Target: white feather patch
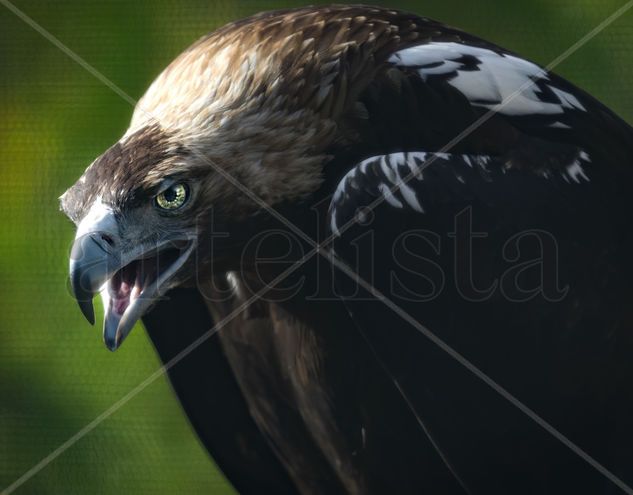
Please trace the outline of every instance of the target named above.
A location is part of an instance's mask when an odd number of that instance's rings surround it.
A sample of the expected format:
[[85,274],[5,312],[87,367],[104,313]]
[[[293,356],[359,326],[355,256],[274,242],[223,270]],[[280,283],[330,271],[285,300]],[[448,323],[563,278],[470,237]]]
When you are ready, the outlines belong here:
[[562,173],[563,178],[568,182],[571,180],[576,183],[580,183],[584,181],[589,182],[590,180],[582,165],[583,162],[587,163],[591,162],[590,156],[584,151],[579,151],[578,156],[571,164],[567,165]]
[[[446,76],[448,83],[464,94],[473,105],[487,108],[503,114],[517,116],[533,114],[553,115],[562,113],[567,109],[586,110],[575,96],[548,83],[549,77],[546,71],[535,64],[512,55],[499,53],[489,49],[453,42],[431,42],[401,50],[392,55],[388,61],[397,66],[416,68],[421,78],[425,80],[434,76]],[[534,82],[546,83],[559,102],[544,101],[540,96],[540,89]],[[473,58],[476,63],[476,69],[472,70]]]

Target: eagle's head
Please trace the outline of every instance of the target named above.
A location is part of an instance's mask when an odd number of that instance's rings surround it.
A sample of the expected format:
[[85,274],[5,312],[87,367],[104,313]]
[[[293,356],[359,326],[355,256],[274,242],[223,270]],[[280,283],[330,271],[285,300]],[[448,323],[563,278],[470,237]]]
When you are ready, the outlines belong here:
[[100,291],[105,305],[104,339],[109,349],[116,349],[136,322],[160,295],[169,289],[192,280],[199,270],[224,253],[220,242],[211,253],[207,242],[219,224],[226,231],[257,217],[263,206],[304,201],[321,186],[323,165],[329,160],[333,143],[342,141],[339,122],[349,110],[348,103],[370,78],[378,57],[371,54],[387,45],[392,32],[387,21],[367,28],[356,41],[348,37],[367,21],[351,17],[344,8],[320,11],[310,10],[261,15],[229,25],[199,40],[171,63],[153,83],[137,105],[129,129],[120,140],[95,160],[61,199],[62,209],[78,227],[70,261],[71,286],[85,316],[94,323],[93,296]]

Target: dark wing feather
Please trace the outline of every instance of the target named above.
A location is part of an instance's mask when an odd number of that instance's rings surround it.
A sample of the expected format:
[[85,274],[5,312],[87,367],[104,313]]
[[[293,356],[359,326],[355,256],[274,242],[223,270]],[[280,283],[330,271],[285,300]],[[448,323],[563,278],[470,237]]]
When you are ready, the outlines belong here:
[[[422,153],[399,153],[367,159],[351,169],[341,181],[331,203],[329,225],[336,237],[332,246],[339,257],[413,317],[630,484],[633,449],[630,444],[633,377],[631,325],[630,212],[623,197],[610,196],[611,182],[624,178],[604,176],[609,163],[595,163],[580,151],[572,163],[553,161],[548,168],[535,163],[531,169],[509,169],[503,160],[489,156]],[[449,464],[472,493],[600,493],[611,484],[605,478],[341,272],[337,281],[352,317],[402,391],[402,397],[419,416]],[[371,213],[365,208],[381,197],[384,201]],[[552,272],[552,256],[556,256],[558,273]],[[475,233],[469,242],[464,240],[467,231]],[[532,262],[545,256],[546,265]],[[404,185],[403,179],[412,174],[413,179]],[[356,220],[347,231],[342,226]]]
[[[580,149],[591,155],[596,163],[605,162],[622,173],[628,173],[633,155],[630,127],[594,98],[558,76],[495,45],[446,28],[438,28],[424,43],[413,45],[404,44],[387,58],[371,83],[364,90],[340,122],[341,138],[333,150],[341,158],[351,160],[345,163],[335,160],[330,168],[340,170],[364,158],[399,151],[439,151],[458,136],[463,135],[448,151],[463,154],[485,154],[503,159],[508,166],[529,168],[567,161]],[[497,111],[469,133],[461,134],[490,110]]]
[[[168,370],[168,376],[184,410],[201,441],[225,475],[240,493],[270,493],[289,494],[296,493],[296,489],[284,468],[251,417],[246,403],[216,334],[202,343],[175,365]],[[198,339],[214,325],[199,291],[193,289],[177,289],[172,291],[142,319],[162,362],[166,363]]]
[[[416,420],[400,400],[391,382],[370,354],[364,341],[354,330],[344,305],[330,292],[332,287],[326,272],[316,279],[317,267],[309,262],[304,271],[285,281],[293,288],[302,279],[301,293],[290,298],[270,293],[223,329],[220,339],[239,386],[245,397],[253,418],[287,470],[301,493],[385,493],[395,490],[401,494],[431,491],[437,494],[453,495],[464,493],[427,439],[426,432],[415,429]],[[233,296],[209,306],[221,319],[252,296],[252,290],[263,282],[252,274],[232,272]],[[214,287],[226,288],[219,277]]]

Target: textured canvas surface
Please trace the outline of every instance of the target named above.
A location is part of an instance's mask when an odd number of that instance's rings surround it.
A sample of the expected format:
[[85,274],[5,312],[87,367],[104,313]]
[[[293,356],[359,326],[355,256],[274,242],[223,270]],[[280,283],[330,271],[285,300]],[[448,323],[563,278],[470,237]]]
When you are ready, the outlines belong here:
[[[58,196],[76,179],[84,168],[124,132],[132,112],[132,106],[0,3],[0,281],[0,489],[6,487],[149,376],[160,365],[142,328],[134,330],[123,348],[113,355],[104,348],[99,328],[89,328],[67,289],[67,257],[74,229],[58,210]],[[34,494],[80,494],[231,493],[231,489],[196,440],[164,376],[145,389],[22,486],[15,493]],[[30,0],[14,0],[15,5],[135,100],[169,61],[201,35],[231,20],[263,10],[303,5],[299,2],[166,1],[46,2]],[[504,0],[425,0],[387,3],[454,25],[512,50],[545,66],[617,9],[624,1],[562,0],[508,2]],[[633,11],[621,17],[555,70],[601,100],[629,122],[633,122]]]

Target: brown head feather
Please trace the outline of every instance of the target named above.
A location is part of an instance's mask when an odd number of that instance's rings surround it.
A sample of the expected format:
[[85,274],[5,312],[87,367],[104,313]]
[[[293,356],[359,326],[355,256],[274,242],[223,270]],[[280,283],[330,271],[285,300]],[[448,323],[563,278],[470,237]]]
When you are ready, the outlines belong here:
[[[356,98],[385,66],[385,61],[393,51],[424,36],[431,36],[438,25],[430,21],[392,10],[355,6],[332,6],[265,13],[230,24],[200,39],[178,57],[161,73],[138,103],[127,134],[86,171],[86,182],[99,177],[113,188],[122,187],[127,195],[132,185],[150,187],[164,177],[197,169],[208,170],[202,189],[219,208],[233,209],[235,215],[256,211],[259,207],[242,194],[238,194],[214,173],[212,164],[223,168],[269,204],[303,198],[318,188],[322,180],[322,169],[334,140],[341,141],[340,122],[347,112],[353,111]],[[157,149],[142,151],[149,144]]]

